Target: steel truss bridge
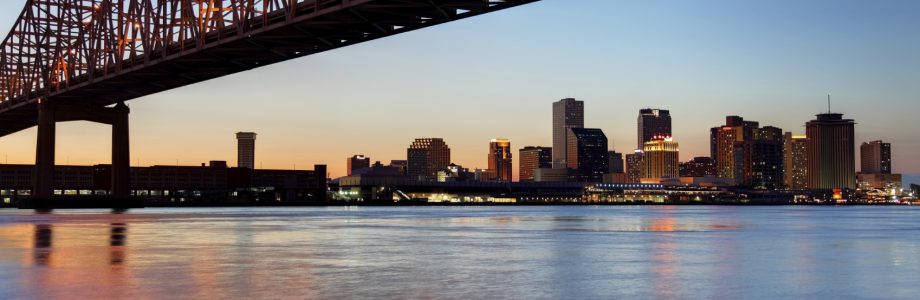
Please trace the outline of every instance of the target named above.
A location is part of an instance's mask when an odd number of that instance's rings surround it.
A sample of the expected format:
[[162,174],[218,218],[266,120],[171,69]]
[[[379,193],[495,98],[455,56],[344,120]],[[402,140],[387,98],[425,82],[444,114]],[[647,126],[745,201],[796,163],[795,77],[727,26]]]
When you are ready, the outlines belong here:
[[53,191],[55,122],[84,120],[109,124],[113,126],[112,197],[127,198],[129,193],[128,110],[123,101],[247,70],[346,46],[533,2],[539,0],[121,0],[27,0],[21,14],[0,48],[0,137],[38,125],[38,136],[33,198],[51,198]]

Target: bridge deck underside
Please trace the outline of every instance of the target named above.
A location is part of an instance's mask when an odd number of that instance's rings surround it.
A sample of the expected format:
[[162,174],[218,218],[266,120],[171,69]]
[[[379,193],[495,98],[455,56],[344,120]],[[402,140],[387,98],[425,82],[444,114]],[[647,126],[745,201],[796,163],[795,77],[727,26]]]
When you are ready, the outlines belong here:
[[472,0],[431,1],[427,0],[351,0],[331,9],[306,17],[280,21],[244,35],[237,34],[233,28],[208,34],[206,43],[192,49],[163,49],[126,63],[120,71],[93,78],[86,75],[71,81],[70,87],[43,96],[0,103],[0,137],[37,125],[37,98],[43,98],[53,103],[74,104],[92,107],[101,107],[187,85],[255,68],[392,35],[532,2],[537,0],[511,0],[503,2]]

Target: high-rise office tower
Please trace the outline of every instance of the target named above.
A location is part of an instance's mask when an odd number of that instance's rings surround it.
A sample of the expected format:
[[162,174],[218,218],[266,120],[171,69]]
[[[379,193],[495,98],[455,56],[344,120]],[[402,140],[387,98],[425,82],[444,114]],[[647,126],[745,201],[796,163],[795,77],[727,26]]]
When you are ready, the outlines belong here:
[[606,136],[601,129],[587,128],[569,128],[567,151],[568,156],[566,160],[568,168],[574,170],[574,180],[580,182],[602,182],[604,174],[608,172],[609,166],[608,141]]
[[644,173],[645,169],[645,165],[644,154],[641,150],[637,150],[632,154],[626,154],[626,171],[627,183],[637,183],[641,182],[641,179],[645,177]]
[[615,151],[609,151],[609,173],[625,173],[623,155]]
[[892,173],[891,162],[891,144],[880,141],[871,141],[873,142],[864,143],[860,146],[861,160],[861,173],[869,173],[890,174]]
[[809,189],[854,189],[856,185],[855,158],[855,142],[854,133],[855,121],[851,119],[843,119],[843,114],[830,112],[822,114],[818,114],[816,119],[806,123],[807,149],[807,181]]
[[754,139],[754,132],[759,126],[759,122],[746,121],[742,118],[737,116],[727,116],[725,125],[711,129],[711,141],[714,141],[712,157],[716,166],[716,172],[719,177],[728,179],[732,179],[735,184],[741,185],[745,184],[745,171],[750,170],[751,154],[750,148]]
[[493,180],[504,181],[512,181],[512,163],[511,144],[509,139],[494,139],[490,142],[488,158],[488,169],[494,171],[495,177]]
[[638,140],[637,149],[642,149],[646,143],[656,137],[672,137],[672,126],[671,117],[668,110],[646,108],[648,109],[641,109],[638,118]]
[[805,135],[795,135],[788,131],[784,136],[784,184],[786,188],[796,190],[807,188],[807,140]]
[[353,172],[357,170],[370,167],[370,158],[363,155],[355,155],[348,158],[347,161],[347,175],[351,176]]
[[437,172],[446,169],[450,163],[450,149],[443,139],[439,138],[419,138],[412,143],[407,150],[407,174],[414,179],[425,181],[436,179]]
[[679,169],[679,144],[670,138],[656,137],[644,144],[644,153],[645,169],[643,173],[643,178],[677,178],[680,176]]
[[236,136],[238,143],[238,156],[237,167],[242,168],[254,169],[255,165],[255,147],[256,133],[252,132],[237,132]]
[[744,181],[745,185],[763,189],[777,189],[783,186],[784,178],[783,174],[784,160],[784,140],[783,131],[779,128],[768,126],[755,129],[754,134],[754,140],[750,142],[750,162],[745,164],[745,177]]
[[540,147],[529,146],[519,150],[519,181],[534,181],[536,170],[542,168],[552,168],[552,147]]
[[566,160],[568,156],[567,149],[569,128],[584,128],[584,103],[573,98],[566,98],[553,103],[553,168],[566,168],[568,164]]

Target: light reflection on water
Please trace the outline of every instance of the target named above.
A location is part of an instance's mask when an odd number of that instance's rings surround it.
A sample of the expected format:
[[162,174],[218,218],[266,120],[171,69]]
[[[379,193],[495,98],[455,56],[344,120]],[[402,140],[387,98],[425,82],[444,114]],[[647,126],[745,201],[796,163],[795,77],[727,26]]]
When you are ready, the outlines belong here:
[[115,213],[104,211],[60,211],[41,213],[12,210],[0,210],[0,298],[282,298],[645,298],[668,299],[703,298],[910,298],[920,293],[915,277],[920,266],[920,210],[903,207],[570,207],[492,207],[149,209]]

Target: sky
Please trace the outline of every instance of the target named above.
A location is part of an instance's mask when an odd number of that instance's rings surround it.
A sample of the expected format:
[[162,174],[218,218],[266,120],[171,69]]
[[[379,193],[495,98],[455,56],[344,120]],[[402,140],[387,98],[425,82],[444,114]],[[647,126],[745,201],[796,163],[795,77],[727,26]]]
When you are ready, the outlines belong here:
[[[585,101],[585,126],[604,129],[613,150],[629,153],[635,147],[637,110],[647,107],[671,109],[674,139],[680,143],[681,160],[709,155],[709,128],[722,124],[729,114],[803,134],[805,122],[827,109],[826,94],[831,94],[833,110],[857,121],[856,142],[882,140],[892,143],[895,172],[920,175],[920,134],[916,129],[920,100],[920,1],[849,1],[845,0],[777,1],[661,1],[545,0],[532,4],[326,52],[131,100],[131,165],[197,165],[214,159],[236,164],[235,131],[257,131],[256,167],[287,169],[312,169],[314,164],[328,164],[332,178],[344,175],[346,158],[359,153],[384,162],[406,158],[406,147],[417,137],[443,137],[452,149],[452,161],[468,168],[485,168],[489,141],[494,138],[511,138],[514,156],[524,146],[551,145],[551,103],[570,96]],[[56,163],[87,165],[110,162],[110,127],[81,121],[58,124]],[[0,138],[0,158],[6,163],[35,163],[35,128]],[[0,5],[0,30],[11,27],[25,1],[3,1]]]

